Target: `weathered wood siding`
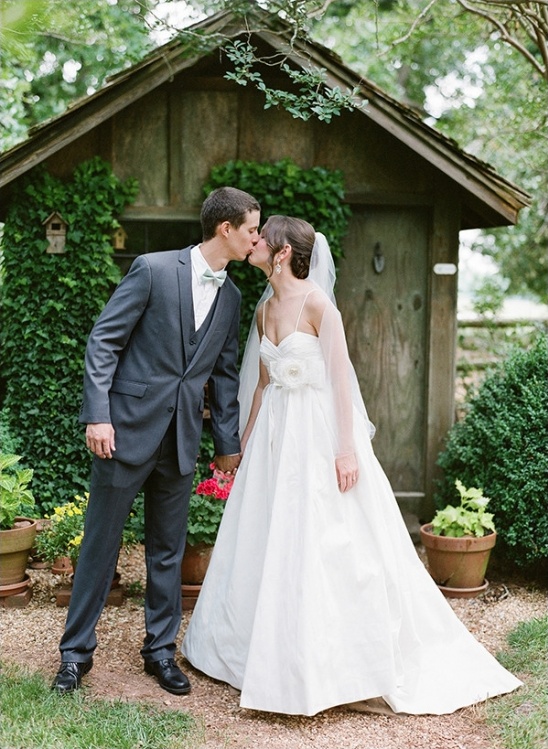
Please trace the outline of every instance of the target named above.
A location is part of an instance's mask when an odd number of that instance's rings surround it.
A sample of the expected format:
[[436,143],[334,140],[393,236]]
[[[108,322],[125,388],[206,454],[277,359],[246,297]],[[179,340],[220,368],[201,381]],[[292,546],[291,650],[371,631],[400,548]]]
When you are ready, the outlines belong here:
[[[426,428],[426,341],[428,302],[427,272],[430,217],[426,209],[370,206],[355,210],[346,244],[346,255],[338,280],[337,293],[347,332],[349,345],[369,414],[377,429],[374,445],[375,452],[390,476],[394,490],[398,492],[418,492],[424,485]],[[374,269],[373,260],[377,244],[384,258],[384,269],[378,274]]]

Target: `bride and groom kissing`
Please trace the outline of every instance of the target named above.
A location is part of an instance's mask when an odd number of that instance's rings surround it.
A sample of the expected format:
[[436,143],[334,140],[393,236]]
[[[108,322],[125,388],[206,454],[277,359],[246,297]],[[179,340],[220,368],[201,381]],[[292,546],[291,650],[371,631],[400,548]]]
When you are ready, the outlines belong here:
[[[204,385],[207,381],[217,469],[236,474],[208,572],[180,649],[194,668],[239,690],[241,707],[290,714],[313,715],[329,707],[381,698],[395,713],[445,713],[517,688],[521,683],[499,665],[458,620],[417,556],[388,481],[371,448],[373,432],[347,349],[343,323],[333,294],[335,271],[327,240],[306,221],[286,216],[270,216],[259,233],[260,205],[250,194],[225,186],[208,195],[201,208],[202,242],[194,247],[138,256],[94,325],[86,348],[83,403],[80,416],[93,457],[85,532],[60,650],[62,663],[51,688],[62,695],[76,690],[91,667],[96,644],[95,627],[104,606],[125,520],[141,487],[145,492],[146,634],[141,652],[145,670],[172,694],[187,694],[192,686],[175,661],[177,637],[181,619],[180,564],[184,549],[187,513],[202,425]],[[240,293],[224,270],[229,262],[245,260],[265,273],[267,286],[257,308],[239,373],[237,369]],[[468,665],[472,662],[475,679],[470,683]]]

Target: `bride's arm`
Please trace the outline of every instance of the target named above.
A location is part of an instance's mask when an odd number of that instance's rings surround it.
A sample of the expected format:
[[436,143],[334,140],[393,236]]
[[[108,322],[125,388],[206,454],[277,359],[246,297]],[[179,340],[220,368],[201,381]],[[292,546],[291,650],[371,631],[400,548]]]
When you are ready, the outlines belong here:
[[[257,385],[254,391],[249,414],[247,422],[241,437],[241,453],[243,454],[257,417],[262,401],[262,397],[264,389],[269,382],[269,375],[265,366],[259,356],[259,376]],[[257,308],[256,319],[258,338],[259,342],[263,335],[263,305]]]
[[269,383],[269,377],[268,372],[265,366],[261,361],[259,365],[259,380],[253,396],[251,408],[248,420],[241,439],[241,447],[242,455],[245,450],[249,437],[252,431],[259,411],[262,403],[262,398],[264,389]]
[[352,368],[349,357],[344,329],[340,312],[329,302],[324,309],[319,330],[319,338],[326,366],[326,373],[332,396],[337,429],[337,443],[335,447],[335,465],[339,487],[342,493],[353,487],[358,479],[358,467],[355,451],[353,436],[353,413],[351,375]]

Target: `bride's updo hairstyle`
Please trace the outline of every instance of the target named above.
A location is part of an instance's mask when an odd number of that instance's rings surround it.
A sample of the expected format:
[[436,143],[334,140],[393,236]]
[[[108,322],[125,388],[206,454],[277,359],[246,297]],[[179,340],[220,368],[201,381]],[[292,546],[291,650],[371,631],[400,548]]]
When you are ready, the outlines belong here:
[[290,260],[290,265],[293,275],[300,279],[308,278],[312,251],[315,241],[315,231],[311,224],[301,219],[287,216],[273,215],[266,222],[263,227],[262,232],[267,244],[271,251],[270,258],[272,262],[276,253],[282,249],[285,244],[291,245],[292,253]]

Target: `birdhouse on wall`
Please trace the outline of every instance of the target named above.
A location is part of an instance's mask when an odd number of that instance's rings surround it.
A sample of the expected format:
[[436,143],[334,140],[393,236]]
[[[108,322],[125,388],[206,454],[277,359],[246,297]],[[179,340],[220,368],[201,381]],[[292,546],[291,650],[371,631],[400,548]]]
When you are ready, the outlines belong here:
[[121,225],[113,232],[112,238],[113,246],[115,250],[125,250],[126,248],[127,233]]
[[58,212],[53,212],[42,222],[46,229],[46,237],[49,242],[46,252],[52,254],[61,254],[65,253],[65,247],[67,224]]

